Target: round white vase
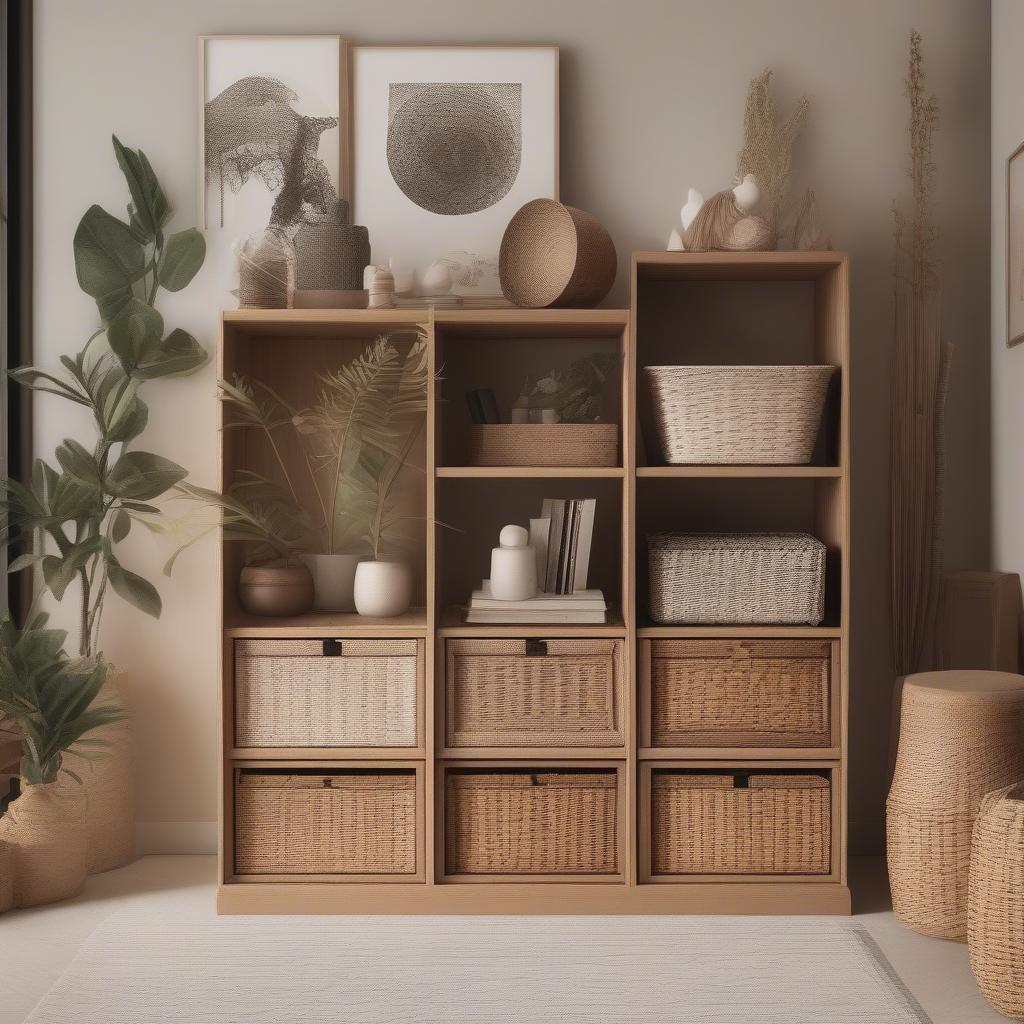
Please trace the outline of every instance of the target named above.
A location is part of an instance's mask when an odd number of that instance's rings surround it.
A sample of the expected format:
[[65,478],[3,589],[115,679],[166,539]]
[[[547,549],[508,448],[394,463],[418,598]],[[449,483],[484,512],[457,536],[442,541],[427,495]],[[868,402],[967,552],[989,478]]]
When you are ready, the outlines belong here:
[[367,556],[360,554],[304,554],[302,558],[314,580],[314,610],[328,612],[351,612],[356,610],[354,600],[354,583],[357,567]]
[[528,532],[518,525],[507,525],[501,530],[499,547],[492,549],[490,576],[491,595],[495,600],[510,601],[524,601],[533,598],[537,593],[536,556],[534,548],[530,545]]
[[412,573],[406,562],[383,560],[360,561],[355,571],[354,592],[355,607],[359,614],[374,617],[391,617],[403,614],[409,607],[412,594]]

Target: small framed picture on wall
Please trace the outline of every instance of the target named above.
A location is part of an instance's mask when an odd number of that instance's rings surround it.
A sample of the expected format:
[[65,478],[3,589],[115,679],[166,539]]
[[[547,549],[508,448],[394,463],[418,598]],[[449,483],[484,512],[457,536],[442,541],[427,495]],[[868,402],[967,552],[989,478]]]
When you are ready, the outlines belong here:
[[1006,223],[1007,245],[1006,251],[1007,325],[1007,346],[1013,346],[1024,341],[1024,143],[1022,143],[1007,160],[1007,206]]

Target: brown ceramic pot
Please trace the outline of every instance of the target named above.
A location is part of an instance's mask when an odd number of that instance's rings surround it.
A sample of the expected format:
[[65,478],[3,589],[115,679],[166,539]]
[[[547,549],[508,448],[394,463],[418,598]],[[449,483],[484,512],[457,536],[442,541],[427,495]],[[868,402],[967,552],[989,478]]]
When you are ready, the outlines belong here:
[[312,576],[305,564],[278,566],[248,566],[242,569],[239,582],[239,598],[243,609],[251,614],[266,616],[291,616],[303,614],[312,608],[314,597],[314,588]]

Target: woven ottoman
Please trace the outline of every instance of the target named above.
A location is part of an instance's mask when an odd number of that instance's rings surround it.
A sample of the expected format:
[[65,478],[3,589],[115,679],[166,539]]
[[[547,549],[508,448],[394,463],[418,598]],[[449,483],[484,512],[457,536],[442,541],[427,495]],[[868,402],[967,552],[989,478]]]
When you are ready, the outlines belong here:
[[981,991],[996,1010],[1013,1020],[1024,1021],[1024,783],[994,791],[984,798],[974,827],[968,898],[968,941],[971,966]]
[[894,912],[900,921],[923,934],[963,941],[967,938],[967,899],[972,830],[982,799],[988,792],[1024,779],[1024,677],[1011,673],[959,670],[911,675],[904,684],[898,751],[893,781],[887,802],[887,857]]

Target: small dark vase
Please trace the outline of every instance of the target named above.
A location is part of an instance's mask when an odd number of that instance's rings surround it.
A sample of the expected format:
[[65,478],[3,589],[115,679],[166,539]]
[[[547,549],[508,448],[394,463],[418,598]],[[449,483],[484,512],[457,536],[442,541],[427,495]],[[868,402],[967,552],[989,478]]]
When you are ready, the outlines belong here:
[[291,616],[303,614],[312,608],[314,597],[314,586],[312,576],[304,564],[275,566],[248,566],[242,569],[239,581],[239,598],[242,608],[250,614],[264,616]]

